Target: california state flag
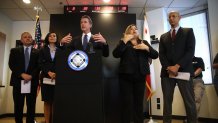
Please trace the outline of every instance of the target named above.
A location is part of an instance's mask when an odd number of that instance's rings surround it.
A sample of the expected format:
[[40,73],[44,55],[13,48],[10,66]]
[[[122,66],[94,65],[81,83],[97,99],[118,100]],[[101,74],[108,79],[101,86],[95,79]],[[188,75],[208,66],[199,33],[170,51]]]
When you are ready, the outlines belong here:
[[[155,92],[156,88],[155,82],[154,71],[154,67],[151,61],[152,61],[150,58],[149,62],[150,66],[150,74],[145,76],[146,84],[146,91],[147,101],[150,100],[150,99]],[[144,16],[144,23],[143,36],[143,40],[149,41],[147,42],[150,44],[151,44],[150,39],[150,34],[148,26],[148,24],[146,16]]]

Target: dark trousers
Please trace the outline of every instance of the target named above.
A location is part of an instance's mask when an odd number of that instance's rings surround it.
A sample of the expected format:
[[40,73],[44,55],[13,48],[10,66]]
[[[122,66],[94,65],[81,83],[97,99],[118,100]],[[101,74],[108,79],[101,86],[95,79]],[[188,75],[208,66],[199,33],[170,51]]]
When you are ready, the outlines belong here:
[[165,78],[161,78],[161,82],[163,94],[164,105],[163,114],[163,123],[171,123],[172,117],[172,105],[174,93],[174,89],[176,85],[177,84],[184,102],[185,108],[186,109],[187,121],[189,123],[196,123],[197,121],[197,115],[194,97],[193,82],[191,78],[190,81],[187,81],[175,79]]
[[[143,123],[144,118],[143,113],[143,103],[145,87],[145,76],[139,75],[124,74],[120,74],[119,78],[121,95],[122,107],[122,123],[130,123],[132,114],[133,116],[134,123]],[[133,108],[133,112],[132,110]]]
[[215,89],[217,94],[218,97],[218,76],[216,75],[215,75],[213,80]]
[[32,87],[31,89],[31,93],[29,94],[21,94],[21,93],[20,89],[13,87],[13,92],[14,108],[15,122],[18,123],[23,123],[23,112],[25,97],[26,97],[27,112],[26,123],[34,123],[35,113],[36,97],[37,89]]

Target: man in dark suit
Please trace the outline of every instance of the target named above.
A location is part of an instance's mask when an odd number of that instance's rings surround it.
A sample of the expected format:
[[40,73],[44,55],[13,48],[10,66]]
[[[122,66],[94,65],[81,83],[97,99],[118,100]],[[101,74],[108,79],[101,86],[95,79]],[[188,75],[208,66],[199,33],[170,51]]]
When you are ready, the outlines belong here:
[[214,85],[217,95],[218,97],[218,53],[217,53],[214,59],[213,64],[213,69],[215,70],[215,74],[213,79]]
[[[101,49],[104,57],[110,56],[109,55],[109,48],[107,43],[105,39],[100,33],[100,32],[97,34],[91,34],[92,22],[91,18],[87,15],[85,15],[81,17],[80,24],[82,32],[83,32],[82,35],[79,36],[72,39],[72,37],[70,33],[61,40],[61,44],[68,44],[67,47],[73,50],[77,49],[85,51],[91,50],[92,47],[95,49]],[[91,47],[90,45],[91,42],[91,45],[93,45]]]
[[[163,115],[163,122],[166,123],[171,123],[172,115],[172,105],[173,99],[174,89],[176,85],[177,84],[181,93],[185,106],[187,117],[187,119],[188,123],[196,123],[197,116],[196,111],[195,101],[194,98],[193,83],[192,78],[194,75],[194,73],[192,65],[192,59],[194,55],[195,47],[195,37],[192,29],[190,28],[183,28],[179,26],[179,22],[181,18],[180,14],[177,12],[173,11],[169,13],[168,18],[169,22],[171,26],[171,30],[168,32],[161,35],[159,47],[159,58],[162,66],[161,73],[161,83],[162,87],[164,104]],[[189,80],[183,80],[171,78],[172,77],[176,77],[178,74],[178,72],[183,72],[190,73],[191,76]]]
[[[27,112],[27,114],[26,123],[34,123],[35,112],[35,108],[37,91],[39,80],[38,55],[38,50],[34,49],[33,50],[32,44],[33,42],[31,34],[27,32],[23,32],[21,36],[21,41],[23,44],[23,46],[11,49],[9,60],[9,67],[12,71],[10,85],[13,86],[13,91],[14,109],[15,119],[16,123],[23,123],[23,110],[25,98],[26,98]],[[23,93],[21,89],[25,84],[30,84],[30,92]]]

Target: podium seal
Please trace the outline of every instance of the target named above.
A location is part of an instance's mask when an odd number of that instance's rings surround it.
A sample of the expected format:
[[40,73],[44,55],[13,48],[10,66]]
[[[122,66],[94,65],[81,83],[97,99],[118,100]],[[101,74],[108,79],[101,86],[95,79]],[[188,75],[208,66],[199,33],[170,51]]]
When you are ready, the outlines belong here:
[[88,64],[88,57],[86,53],[80,50],[76,50],[71,53],[70,54],[68,57],[68,64],[70,68],[76,71],[80,71],[86,68]]

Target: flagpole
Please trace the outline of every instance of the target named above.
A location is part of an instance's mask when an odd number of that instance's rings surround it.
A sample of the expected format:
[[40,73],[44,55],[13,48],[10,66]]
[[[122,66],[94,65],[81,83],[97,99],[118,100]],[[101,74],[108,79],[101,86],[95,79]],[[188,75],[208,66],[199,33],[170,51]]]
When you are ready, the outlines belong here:
[[151,97],[149,100],[149,112],[150,118],[148,122],[146,123],[158,123],[156,122],[152,119],[152,110],[151,101]]
[[149,103],[149,108],[150,112],[149,110],[150,117],[152,117],[152,112],[151,99],[153,98],[150,98]]
[[36,6],[35,5],[34,10],[36,10],[37,14],[36,15],[37,18],[39,15],[39,11],[42,11],[42,8],[38,6]]
[[[155,80],[151,81],[152,77],[151,79],[151,74],[153,74],[154,74],[154,71],[152,65],[152,59],[148,59],[150,60],[148,61],[150,66],[150,72],[152,73],[148,76],[147,74],[146,77],[146,86],[148,90],[149,91],[146,91],[150,93],[146,95],[148,96],[147,98],[147,102],[149,99],[149,111],[150,121],[149,119],[148,123],[157,123],[153,121],[152,118],[152,106],[151,99],[154,92],[154,84],[152,83],[155,83]],[[150,32],[148,27],[148,23],[146,15],[146,13],[144,13],[144,23],[143,28],[144,26],[143,33],[143,39],[147,41],[148,41],[149,44],[151,44],[150,39]]]
[[[42,8],[38,6],[35,6],[34,9],[36,12],[36,22],[39,17],[39,11],[42,11]],[[38,96],[40,89],[40,83],[37,88],[37,96]],[[34,119],[34,123],[37,123],[36,119],[35,121]],[[35,26],[36,26],[36,25],[35,24]]]
[[41,32],[39,18],[39,11],[42,11],[42,8],[39,6],[35,6],[34,9],[36,12],[36,17],[35,32],[35,42],[33,47],[36,49],[40,49],[41,43],[40,45],[41,41]]

